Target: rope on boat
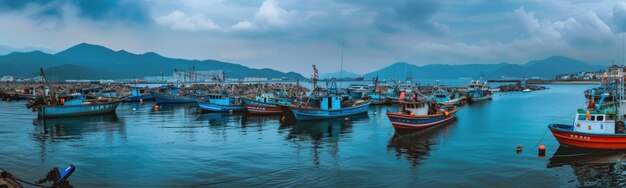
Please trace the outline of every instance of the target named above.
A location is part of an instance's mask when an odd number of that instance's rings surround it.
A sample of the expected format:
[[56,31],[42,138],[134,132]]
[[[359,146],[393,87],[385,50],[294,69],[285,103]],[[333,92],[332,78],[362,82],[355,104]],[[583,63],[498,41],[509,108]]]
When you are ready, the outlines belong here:
[[535,148],[542,142],[546,135],[549,129],[547,127],[546,130],[541,138],[532,148]]
[[[51,188],[51,186],[42,185],[33,183],[23,180],[19,178],[14,175],[12,175],[13,178],[18,181],[29,185],[43,188]],[[8,171],[2,168],[0,168],[0,170],[5,171],[3,172],[8,172]]]

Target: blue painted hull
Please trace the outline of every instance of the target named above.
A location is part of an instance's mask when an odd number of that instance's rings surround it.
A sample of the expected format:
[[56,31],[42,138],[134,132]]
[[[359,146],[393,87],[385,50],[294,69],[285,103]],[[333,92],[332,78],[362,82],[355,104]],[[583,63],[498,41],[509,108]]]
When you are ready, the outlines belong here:
[[271,103],[267,103],[253,100],[245,98],[242,99],[243,104],[249,105],[262,106],[273,107],[277,107],[277,104]]
[[71,116],[88,115],[110,113],[114,113],[117,107],[122,101],[115,101],[117,102],[112,102],[100,104],[86,105],[79,105],[57,106],[43,106],[39,109],[38,114],[41,117],[47,118],[56,117],[64,117]]
[[151,92],[151,94],[154,99],[157,103],[195,103],[197,99],[193,97],[188,97],[178,96],[170,94],[165,93]]
[[369,108],[370,102],[363,103],[365,104],[357,106],[336,110],[330,110],[312,109],[293,107],[289,107],[291,112],[297,121],[305,121],[314,120],[327,119],[347,116],[367,112]]
[[244,107],[240,105],[222,105],[214,104],[206,102],[196,101],[201,110],[205,112],[228,112],[232,110],[233,112],[242,111],[244,110]]
[[131,102],[138,102],[143,100],[144,101],[152,101],[156,99],[151,95],[142,95],[140,96],[132,96],[125,99],[124,101]]

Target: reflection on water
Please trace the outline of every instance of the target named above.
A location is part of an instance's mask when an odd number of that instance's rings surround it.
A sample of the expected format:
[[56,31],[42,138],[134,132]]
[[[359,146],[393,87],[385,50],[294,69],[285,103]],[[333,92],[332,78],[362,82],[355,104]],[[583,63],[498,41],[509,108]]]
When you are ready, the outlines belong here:
[[[458,119],[450,124],[414,134],[395,136],[385,112],[395,110],[396,106],[372,106],[367,114],[353,115],[347,123],[343,118],[282,125],[278,116],[244,116],[238,113],[200,113],[194,104],[178,105],[162,104],[158,111],[154,111],[155,102],[135,103],[124,103],[118,107],[116,114],[43,120],[35,119],[36,115],[19,102],[0,102],[0,144],[0,166],[27,180],[39,179],[47,168],[75,164],[78,169],[70,179],[75,187],[139,187],[153,185],[168,187],[180,187],[184,185],[198,185],[208,182],[226,182],[215,187],[308,187],[312,186],[359,187],[457,187],[504,187],[509,186],[546,187],[559,187],[580,183],[580,185],[618,187],[623,183],[622,152],[569,158],[559,149],[546,168],[547,158],[538,158],[535,152],[513,153],[516,144],[533,145],[545,134],[547,122],[552,118],[567,116],[585,100],[579,95],[588,86],[551,86],[550,90],[493,97],[493,101],[465,106],[457,114]],[[549,133],[543,140],[548,149],[559,145]]]
[[429,154],[432,149],[437,143],[437,141],[442,134],[446,134],[447,131],[454,126],[455,122],[450,122],[450,123],[431,128],[423,131],[413,133],[398,135],[400,134],[396,134],[388,141],[388,149],[395,150],[397,158],[405,157],[410,163],[414,167],[420,164]]
[[122,135],[126,135],[124,125],[115,113],[85,116],[59,118],[35,119],[33,121],[36,127],[34,135],[36,139],[41,139],[40,134],[47,136],[52,140],[59,139],[81,139],[81,134],[89,132],[118,132]]
[[363,120],[368,118],[368,114],[364,113],[351,116],[349,121],[345,121],[341,118],[337,118],[314,121],[307,121],[297,122],[293,125],[291,130],[285,139],[295,144],[299,150],[310,147],[312,160],[314,165],[319,166],[321,161],[320,152],[326,147],[335,164],[337,162],[339,150],[339,141],[345,136],[349,136],[352,131],[353,122]]
[[560,146],[548,163],[547,167],[550,168],[568,166],[572,168],[580,186],[587,187],[621,187],[625,186],[626,178],[626,151],[587,150],[571,148]]

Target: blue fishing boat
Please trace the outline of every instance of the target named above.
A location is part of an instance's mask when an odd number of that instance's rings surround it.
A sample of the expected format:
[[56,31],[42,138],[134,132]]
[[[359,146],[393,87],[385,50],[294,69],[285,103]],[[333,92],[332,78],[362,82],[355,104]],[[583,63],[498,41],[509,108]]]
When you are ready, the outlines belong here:
[[155,99],[154,98],[150,93],[146,93],[142,90],[139,88],[132,88],[131,93],[131,95],[125,99],[124,100],[124,101],[131,102],[147,101],[151,101]]
[[450,94],[447,90],[443,89],[438,86],[437,85],[437,89],[430,98],[432,100],[440,104],[447,105],[458,105],[464,99],[453,94]]
[[479,80],[472,80],[468,86],[468,95],[467,95],[472,103],[490,100],[492,99],[493,92],[489,91],[489,86],[486,81],[483,85]]
[[243,111],[244,108],[239,97],[231,97],[226,95],[218,94],[211,94],[201,98],[200,100],[195,101],[203,112],[232,112]]
[[436,102],[422,102],[424,101],[414,102],[402,101],[400,110],[396,112],[388,112],[386,113],[395,131],[400,134],[405,133],[418,131],[444,124],[455,119],[455,114],[459,108],[455,107],[439,107]]
[[176,94],[167,93],[157,92],[151,92],[151,95],[157,103],[195,103],[198,98],[197,97],[185,96],[180,96]]
[[283,114],[287,117],[290,117],[296,121],[303,121],[325,119],[335,118],[340,117],[344,117],[361,113],[365,113],[369,109],[370,101],[361,100],[357,101],[352,104],[342,106],[342,103],[339,96],[330,96],[328,97],[322,97],[317,99],[318,105],[308,106],[304,105],[294,106],[281,105],[281,109],[283,110]]
[[114,113],[121,101],[114,99],[106,99],[90,100],[86,100],[84,96],[81,96],[65,101],[65,98],[61,98],[59,105],[43,105],[39,106],[37,110],[39,117],[47,118],[58,117],[76,116],[83,115],[103,114],[108,113]]

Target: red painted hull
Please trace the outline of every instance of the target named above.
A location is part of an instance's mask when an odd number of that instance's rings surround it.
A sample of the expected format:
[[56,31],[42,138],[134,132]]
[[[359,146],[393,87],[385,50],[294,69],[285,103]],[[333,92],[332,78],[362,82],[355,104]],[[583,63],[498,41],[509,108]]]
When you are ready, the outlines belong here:
[[282,111],[280,107],[278,106],[268,106],[248,105],[244,105],[246,111],[251,115],[278,115],[282,114]]
[[550,125],[549,128],[553,135],[560,144],[566,146],[579,148],[592,149],[626,149],[626,135],[608,134],[594,134],[575,132],[571,130],[563,129]]

